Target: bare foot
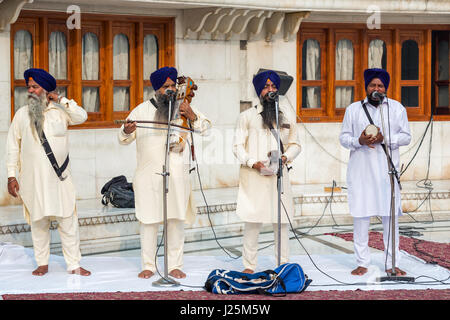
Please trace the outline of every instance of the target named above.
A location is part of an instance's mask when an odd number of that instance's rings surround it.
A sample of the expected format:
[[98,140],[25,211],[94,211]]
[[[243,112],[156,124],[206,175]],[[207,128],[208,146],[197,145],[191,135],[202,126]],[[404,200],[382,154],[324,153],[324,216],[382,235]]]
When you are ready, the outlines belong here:
[[186,274],[180,270],[179,269],[175,269],[170,272],[169,271],[169,275],[175,278],[179,279],[186,278]]
[[143,279],[147,279],[153,276],[155,274],[151,271],[149,270],[144,270],[140,273],[139,273],[138,277]]
[[75,274],[83,276],[87,276],[91,275],[91,272],[82,268],[83,267],[79,267],[79,268],[73,270],[68,273],[73,274]]
[[363,274],[367,273],[368,269],[364,267],[358,266],[360,267],[358,267],[350,273],[353,275],[365,275]]
[[[395,270],[396,276],[402,276],[406,275],[406,272],[396,267]],[[392,269],[388,269],[387,271],[386,269],[386,273],[390,275],[392,274]]]
[[252,274],[254,273],[254,271],[250,269],[246,269],[241,272],[245,273]]
[[48,272],[48,265],[43,265],[45,266],[38,266],[38,268],[33,271],[32,274],[33,275],[38,276],[42,276]]

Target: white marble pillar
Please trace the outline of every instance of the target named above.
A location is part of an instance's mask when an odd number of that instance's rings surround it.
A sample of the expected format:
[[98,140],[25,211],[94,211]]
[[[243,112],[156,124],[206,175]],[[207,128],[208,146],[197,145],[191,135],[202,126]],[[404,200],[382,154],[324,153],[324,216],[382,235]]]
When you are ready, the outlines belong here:
[[0,74],[0,106],[1,110],[0,115],[0,132],[7,132],[10,123],[11,115],[11,101],[10,88],[11,86],[10,81],[11,77],[10,54],[10,26],[8,25],[0,34],[0,62],[2,66]]
[[10,124],[11,116],[11,95],[10,93],[11,85],[10,81],[11,77],[10,54],[10,25],[7,25],[0,34],[0,62],[1,66],[0,79],[0,205],[8,204],[11,199],[7,194],[7,172],[5,162],[6,164],[6,142],[7,132]]

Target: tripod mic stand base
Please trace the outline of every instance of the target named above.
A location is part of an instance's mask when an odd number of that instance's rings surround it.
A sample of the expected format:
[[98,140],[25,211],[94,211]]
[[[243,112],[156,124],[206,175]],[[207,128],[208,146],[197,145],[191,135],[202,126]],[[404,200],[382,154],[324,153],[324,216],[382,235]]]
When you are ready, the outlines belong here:
[[377,278],[377,282],[393,281],[398,282],[415,282],[415,278],[414,277],[398,276],[393,275],[389,276],[385,276]]
[[152,285],[156,287],[175,287],[180,285],[180,283],[168,277],[166,278],[164,278],[163,277],[158,280],[153,282]]

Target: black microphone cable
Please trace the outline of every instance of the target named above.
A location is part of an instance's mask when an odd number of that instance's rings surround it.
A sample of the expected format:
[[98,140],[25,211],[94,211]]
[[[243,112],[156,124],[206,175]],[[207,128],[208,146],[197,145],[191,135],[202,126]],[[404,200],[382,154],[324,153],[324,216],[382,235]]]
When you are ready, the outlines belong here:
[[[301,245],[317,269],[323,273],[315,264],[309,254],[299,240],[295,231],[298,230],[293,228],[290,220],[288,216],[288,218],[289,222],[291,226],[291,230],[294,234],[294,235],[297,240]],[[426,276],[419,276],[422,277],[427,277],[432,279],[436,282],[438,282],[447,281],[450,277],[444,280],[439,280]],[[319,219],[314,227],[317,226],[321,218],[323,217],[326,208],[326,206],[322,215]],[[418,149],[419,149],[423,141],[423,139],[426,133],[426,130],[425,132]],[[287,96],[286,98],[287,100],[291,106],[292,109],[293,107]],[[430,121],[427,127],[427,129],[432,120],[432,116],[431,115]],[[296,114],[297,119],[301,121],[300,117]],[[287,215],[287,212],[283,204],[284,209]],[[407,167],[409,166],[413,159],[411,160]],[[344,282],[344,285],[353,285],[351,284],[345,284]],[[403,173],[407,169],[406,167],[406,169],[401,172]],[[308,233],[313,229],[311,229],[306,233]],[[390,127],[390,121],[389,123],[389,129]],[[416,155],[418,151],[417,149],[416,153]],[[416,282],[415,282],[417,284],[421,284]],[[329,202],[327,202],[328,206]],[[447,284],[449,283],[445,283],[443,284]],[[387,96],[386,99],[388,99]],[[333,187],[332,190],[333,192]],[[339,282],[341,281],[336,281]]]
[[[290,225],[291,231],[294,235],[296,240],[301,246],[316,269],[324,275],[338,283],[338,284],[314,285],[312,284],[310,285],[319,287],[326,286],[343,286],[366,285],[371,285],[380,284],[377,282],[371,283],[363,282],[347,283],[339,280],[333,277],[320,269],[314,261],[309,253],[303,245],[297,235],[291,221],[283,202],[281,202],[287,218]],[[415,280],[422,278],[428,278],[434,281],[422,282],[404,282],[400,280],[395,280],[391,283],[383,283],[383,285],[389,285],[406,284],[415,285],[413,284],[422,285],[449,285],[450,283],[446,282],[450,279],[450,274],[446,279],[440,280],[426,275],[422,275],[415,278]],[[438,282],[438,284],[435,283]]]

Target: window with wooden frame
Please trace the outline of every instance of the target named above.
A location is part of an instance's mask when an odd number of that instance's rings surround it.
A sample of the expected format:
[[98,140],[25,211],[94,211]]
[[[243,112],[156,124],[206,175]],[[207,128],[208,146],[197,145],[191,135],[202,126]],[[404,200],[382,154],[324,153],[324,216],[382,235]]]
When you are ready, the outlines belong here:
[[422,106],[424,105],[424,57],[423,31],[403,31],[398,32],[398,41],[395,42],[399,48],[399,52],[401,59],[396,60],[400,62],[396,64],[396,75],[401,74],[398,80],[400,87],[400,98],[399,100],[408,111],[408,115],[420,115],[424,114]]
[[343,116],[345,112],[345,108],[352,102],[354,101],[355,97],[360,96],[360,86],[357,85],[361,79],[361,75],[355,71],[360,69],[361,62],[360,55],[356,53],[360,52],[360,36],[357,31],[349,29],[347,30],[343,29],[335,32],[334,34],[333,49],[335,56],[334,62],[330,63],[334,66],[334,79],[330,79],[331,82],[334,81],[334,96],[331,92],[331,106],[335,106],[331,109],[331,114],[338,116]]
[[342,122],[346,107],[352,103],[365,98],[363,71],[368,68],[383,68],[389,72],[391,79],[387,94],[391,98],[401,102],[407,110],[409,120],[423,121],[428,119],[431,113],[431,105],[436,106],[435,120],[450,120],[449,113],[449,51],[448,46],[450,25],[431,26],[435,31],[431,30],[429,25],[383,25],[381,29],[368,30],[365,24],[334,24],[302,23],[298,36],[297,112],[303,122]]
[[73,99],[88,112],[88,120],[77,128],[82,127],[95,128],[116,127],[113,120],[124,119],[133,108],[150,97],[153,92],[150,81],[150,74],[161,66],[174,66],[174,18],[151,17],[117,16],[94,14],[82,14],[81,19],[81,29],[68,29],[66,25],[67,13],[22,11],[16,23],[11,25],[11,112],[13,117],[16,110],[27,103],[27,92],[23,72],[30,67],[46,69],[57,79],[57,91],[68,98]]
[[432,34],[433,40],[433,61],[432,65],[433,75],[433,84],[432,88],[433,92],[432,101],[433,110],[435,115],[450,115],[450,92],[449,88],[450,82],[450,52],[449,48],[450,38],[450,31],[437,31]]
[[315,29],[315,31],[311,30],[307,31],[301,33],[299,41],[301,58],[300,56],[301,67],[297,75],[300,77],[298,95],[301,97],[299,106],[309,117],[319,119],[326,116],[325,99],[326,95],[326,91],[327,63],[326,65],[327,57],[326,30]]

